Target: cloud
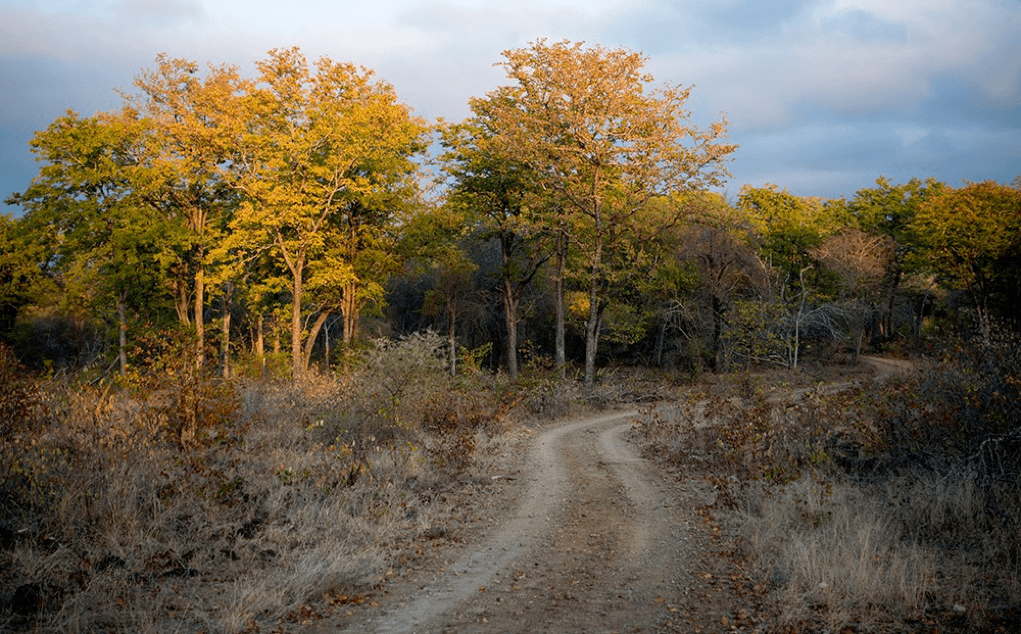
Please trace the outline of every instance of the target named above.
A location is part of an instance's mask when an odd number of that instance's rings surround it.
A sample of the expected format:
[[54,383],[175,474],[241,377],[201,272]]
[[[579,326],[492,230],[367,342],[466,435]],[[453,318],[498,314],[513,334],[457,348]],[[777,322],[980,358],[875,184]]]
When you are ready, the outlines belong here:
[[728,116],[732,140],[741,146],[731,164],[735,183],[772,181],[805,194],[840,195],[870,184],[877,175],[934,176],[948,180],[994,178],[1008,181],[1021,171],[1021,14],[1016,0],[721,0],[398,0],[370,3],[343,3],[312,0],[230,2],[223,0],[8,0],[0,8],[0,113],[1,191],[25,187],[24,175],[36,171],[25,145],[33,133],[70,107],[86,114],[120,105],[111,88],[128,86],[140,69],[151,67],[158,52],[203,63],[237,63],[248,76],[269,48],[298,45],[311,60],[321,55],[366,66],[394,85],[401,99],[427,118],[468,116],[468,98],[484,95],[505,81],[500,52],[544,38],[626,47],[649,55],[648,69],[661,82],[695,87],[689,106],[700,125]]
[[906,24],[884,19],[870,11],[859,9],[855,9],[839,13],[825,20],[822,25],[823,31],[850,36],[862,43],[867,43],[872,45],[889,43],[906,44],[908,40],[908,32]]
[[121,0],[115,7],[115,12],[124,16],[131,20],[142,20],[148,23],[168,28],[178,21],[196,21],[204,17],[205,12],[200,3],[189,0]]

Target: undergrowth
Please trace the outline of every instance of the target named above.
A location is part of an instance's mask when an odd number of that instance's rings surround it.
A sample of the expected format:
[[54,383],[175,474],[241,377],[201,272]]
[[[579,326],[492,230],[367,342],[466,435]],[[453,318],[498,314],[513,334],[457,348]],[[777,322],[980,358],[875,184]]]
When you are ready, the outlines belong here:
[[440,337],[426,334],[380,343],[363,354],[355,369],[341,376],[310,376],[300,382],[250,379],[223,381],[196,370],[188,343],[166,338],[148,343],[149,354],[135,354],[132,373],[112,381],[90,385],[73,378],[29,377],[6,348],[0,347],[0,570],[0,630],[43,632],[139,632],[198,631],[233,634],[295,622],[363,597],[400,563],[410,566],[418,543],[456,532],[455,521],[472,506],[466,502],[497,462],[501,438],[542,394],[484,373],[448,378],[439,353]]
[[1013,337],[1005,337],[988,345],[955,346],[934,361],[917,361],[912,372],[828,388],[824,385],[794,390],[777,382],[745,379],[684,390],[680,399],[650,407],[633,433],[650,455],[687,477],[710,484],[714,493],[713,516],[727,518],[760,583],[770,588],[772,628],[787,631],[1017,631],[1021,614],[1021,388],[1021,348]]

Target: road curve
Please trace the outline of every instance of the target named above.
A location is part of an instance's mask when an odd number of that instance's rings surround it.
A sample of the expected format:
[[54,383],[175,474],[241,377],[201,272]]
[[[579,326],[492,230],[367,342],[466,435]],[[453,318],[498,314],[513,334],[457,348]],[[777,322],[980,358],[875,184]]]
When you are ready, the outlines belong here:
[[444,632],[510,632],[607,631],[655,626],[665,614],[667,596],[685,566],[686,550],[683,546],[690,510],[679,507],[671,485],[656,468],[641,459],[621,437],[637,412],[627,411],[563,424],[536,436],[522,471],[527,481],[519,503],[485,544],[472,550],[447,569],[440,579],[409,596],[389,599],[372,619],[358,624],[358,631],[402,634]]

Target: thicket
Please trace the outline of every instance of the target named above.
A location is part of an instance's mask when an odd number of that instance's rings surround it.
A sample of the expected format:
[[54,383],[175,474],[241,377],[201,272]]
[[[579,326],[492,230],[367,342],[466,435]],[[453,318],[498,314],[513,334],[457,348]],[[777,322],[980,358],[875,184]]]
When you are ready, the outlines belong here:
[[651,455],[692,477],[712,484],[717,499],[706,508],[738,533],[738,557],[769,592],[768,606],[775,628],[788,631],[822,628],[832,631],[978,631],[1013,631],[1021,614],[1021,406],[1021,340],[1003,330],[989,339],[956,343],[904,370],[842,385],[795,389],[745,374],[710,387],[691,390],[680,403],[653,406],[635,432]]
[[62,632],[113,631],[136,632],[199,631],[233,633],[301,621],[360,600],[391,572],[419,565],[421,544],[455,538],[459,520],[467,519],[507,457],[512,419],[551,416],[557,408],[569,408],[576,395],[541,377],[514,386],[483,372],[448,376],[439,335],[426,333],[377,344],[351,360],[352,369],[343,376],[309,376],[301,384],[270,378],[219,379],[197,374],[192,356],[179,354],[193,343],[166,338],[146,362],[138,358],[130,376],[93,384],[71,377],[36,377],[19,368],[9,348],[0,346],[0,546],[0,629],[7,631]]

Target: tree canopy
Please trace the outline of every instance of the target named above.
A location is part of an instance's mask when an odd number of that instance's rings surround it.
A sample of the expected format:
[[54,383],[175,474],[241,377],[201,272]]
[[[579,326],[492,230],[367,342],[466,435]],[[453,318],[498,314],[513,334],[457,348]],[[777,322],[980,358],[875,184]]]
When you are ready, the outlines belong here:
[[0,221],[0,337],[25,342],[36,319],[66,319],[95,324],[88,354],[68,357],[131,364],[128,344],[134,333],[172,326],[186,339],[192,368],[207,372],[216,356],[223,377],[232,375],[231,356],[251,353],[258,366],[301,378],[317,360],[331,369],[330,355],[357,348],[361,337],[399,335],[431,324],[446,331],[450,372],[455,373],[468,346],[513,378],[526,369],[551,367],[564,377],[571,363],[582,364],[585,384],[593,385],[599,363],[636,362],[721,371],[735,363],[796,365],[803,354],[822,356],[891,344],[919,344],[927,332],[976,311],[980,332],[988,339],[996,318],[1018,328],[1016,306],[1021,300],[1021,189],[985,181],[954,188],[929,178],[896,184],[882,177],[847,200],[795,195],[781,185],[744,186],[732,202],[719,193],[737,145],[728,142],[726,119],[699,126],[688,106],[694,88],[655,82],[641,53],[578,42],[541,40],[501,54],[507,82],[469,101],[470,115],[461,122],[429,125],[401,101],[394,87],[365,68],[323,57],[310,63],[298,48],[272,49],[248,78],[237,68],[158,56],[152,69],[141,71],[121,108],[85,117],[70,111],[36,134],[30,144],[41,165],[33,183],[7,200],[25,208],[24,217]]
[[491,128],[498,154],[528,167],[542,187],[569,216],[570,238],[585,260],[588,279],[588,317],[586,327],[585,383],[593,384],[600,325],[613,257],[627,252],[627,240],[640,229],[649,229],[643,214],[652,199],[719,184],[727,173],[722,163],[737,147],[723,141],[727,124],[724,120],[702,129],[692,124],[686,105],[691,88],[652,87],[653,77],[643,71],[646,59],[639,53],[563,41],[551,45],[541,40],[526,48],[504,52],[503,66],[512,85],[495,89],[487,97],[470,100],[473,112]]

